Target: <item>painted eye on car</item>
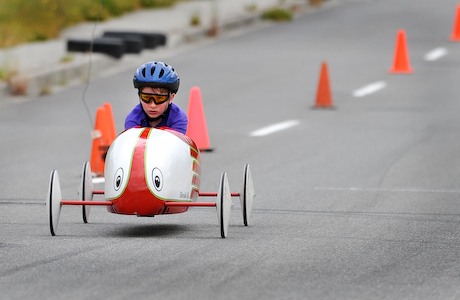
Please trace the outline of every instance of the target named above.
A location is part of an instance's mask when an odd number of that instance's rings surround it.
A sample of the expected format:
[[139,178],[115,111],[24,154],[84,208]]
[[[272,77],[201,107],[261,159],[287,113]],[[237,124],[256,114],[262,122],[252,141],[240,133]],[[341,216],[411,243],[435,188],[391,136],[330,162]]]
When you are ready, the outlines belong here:
[[114,181],[114,188],[117,192],[119,190],[123,182],[123,177],[124,173],[122,168],[120,168],[115,172]]
[[154,168],[152,171],[152,178],[154,187],[157,191],[161,191],[161,190],[163,186],[163,176],[161,172],[158,168]]

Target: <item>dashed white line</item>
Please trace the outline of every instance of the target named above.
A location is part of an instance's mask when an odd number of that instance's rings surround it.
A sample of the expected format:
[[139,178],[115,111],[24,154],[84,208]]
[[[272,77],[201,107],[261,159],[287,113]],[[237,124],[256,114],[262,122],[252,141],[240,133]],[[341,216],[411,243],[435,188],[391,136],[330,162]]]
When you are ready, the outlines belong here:
[[386,82],[382,81],[377,81],[379,82],[372,83],[354,91],[353,94],[354,97],[363,97],[367,95],[369,95],[378,91],[386,87]]
[[447,49],[445,48],[440,47],[440,48],[433,49],[432,51],[428,52],[425,56],[425,60],[428,61],[433,61],[437,60],[446,55],[447,55]]
[[315,187],[314,190],[321,191],[345,191],[354,192],[381,192],[404,193],[441,193],[460,194],[460,190],[456,189],[433,189],[411,188],[374,188],[352,187]]
[[250,133],[250,136],[255,137],[259,137],[264,136],[280,131],[285,130],[294,126],[298,125],[300,122],[299,120],[290,120],[286,121],[274,124],[268,126],[254,131]]

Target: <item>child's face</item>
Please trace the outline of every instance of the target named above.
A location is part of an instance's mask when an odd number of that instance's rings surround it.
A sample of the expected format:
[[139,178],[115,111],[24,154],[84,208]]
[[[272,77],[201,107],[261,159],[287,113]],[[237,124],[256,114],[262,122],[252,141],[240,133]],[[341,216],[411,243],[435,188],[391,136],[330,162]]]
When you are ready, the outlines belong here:
[[140,102],[146,114],[151,118],[156,118],[160,116],[164,113],[168,106],[172,101],[175,95],[175,94],[171,93],[170,95],[168,89],[161,88],[143,87],[140,91],[141,93],[148,94],[165,95],[169,95],[169,99],[165,102],[160,104],[156,104],[153,100],[149,103],[145,103],[145,102],[141,100]]

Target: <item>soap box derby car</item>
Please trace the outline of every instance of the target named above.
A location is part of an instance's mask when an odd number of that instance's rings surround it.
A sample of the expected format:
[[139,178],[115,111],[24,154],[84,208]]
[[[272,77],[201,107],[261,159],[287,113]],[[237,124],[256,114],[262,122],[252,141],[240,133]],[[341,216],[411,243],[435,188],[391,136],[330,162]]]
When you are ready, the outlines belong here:
[[[227,237],[232,202],[231,197],[239,197],[244,225],[247,226],[250,219],[252,204],[255,195],[250,165],[246,164],[244,168],[244,178],[241,192],[231,194],[226,172],[221,174],[218,192],[200,192],[200,152],[194,142],[187,136],[167,128],[132,128],[120,134],[112,143],[107,153],[104,171],[105,183],[104,190],[94,190],[90,165],[88,161],[83,165],[80,195],[82,199],[76,200],[62,200],[59,178],[57,170],[51,172],[48,192],[46,200],[51,235],[56,235],[62,206],[73,205],[82,206],[82,214],[83,222],[87,224],[91,206],[106,206],[108,211],[116,214],[135,215],[145,217],[166,214],[173,214],[186,212],[190,207],[216,207],[221,238]],[[216,197],[216,202],[197,202],[198,197]],[[105,201],[93,201],[93,195],[104,195]]]

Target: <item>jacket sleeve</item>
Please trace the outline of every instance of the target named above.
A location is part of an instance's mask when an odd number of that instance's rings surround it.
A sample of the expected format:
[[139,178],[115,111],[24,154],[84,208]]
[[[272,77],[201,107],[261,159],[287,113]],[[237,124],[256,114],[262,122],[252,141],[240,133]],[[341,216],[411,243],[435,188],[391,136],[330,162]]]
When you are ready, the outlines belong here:
[[171,128],[183,134],[186,134],[188,122],[187,114],[183,111],[177,106],[173,107],[172,106],[174,116],[171,120]]
[[126,130],[132,128],[136,126],[141,126],[141,124],[142,122],[138,105],[127,115],[127,116],[125,120],[124,129]]

